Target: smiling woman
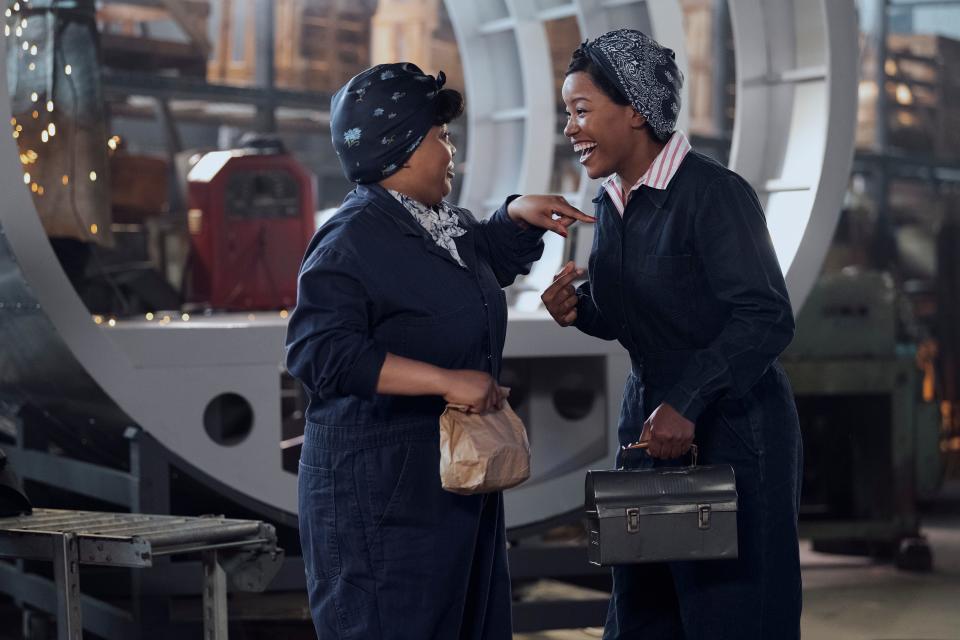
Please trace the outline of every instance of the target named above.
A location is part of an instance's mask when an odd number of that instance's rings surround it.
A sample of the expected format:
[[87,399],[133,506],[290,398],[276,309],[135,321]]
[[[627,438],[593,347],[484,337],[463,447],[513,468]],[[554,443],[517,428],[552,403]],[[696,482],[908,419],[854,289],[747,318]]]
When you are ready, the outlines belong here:
[[[568,112],[567,134],[590,178],[605,178],[595,199],[597,223],[588,281],[575,289],[571,283],[583,272],[569,263],[542,297],[546,307],[561,326],[574,325],[585,333],[606,340],[618,340],[630,354],[632,369],[624,394],[619,426],[619,467],[642,468],[679,465],[697,436],[699,450],[706,464],[729,464],[734,468],[740,500],[738,507],[739,558],[722,564],[681,562],[616,566],[605,637],[615,640],[653,633],[661,637],[784,638],[799,638],[800,582],[797,536],[801,459],[799,422],[787,379],[776,359],[792,338],[794,324],[788,293],[757,196],[743,178],[693,149],[682,131],[675,131],[683,79],[674,61],[674,53],[637,30],[619,29],[584,43],[573,55],[562,93]],[[625,448],[639,441],[648,445],[638,458]]]
[[[507,392],[498,385],[506,330],[506,300],[502,290],[542,255],[544,229],[563,235],[574,220],[593,221],[557,196],[510,196],[485,222],[443,200],[450,192],[455,149],[446,126],[464,110],[461,94],[443,88],[444,75],[428,76],[410,62],[376,65],[353,78],[332,99],[331,134],[345,176],[358,186],[310,242],[299,277],[298,300],[287,330],[287,369],[305,386],[309,399],[299,475],[299,521],[313,621],[320,637],[507,638],[511,632],[511,600],[506,555],[503,497],[500,492],[463,496],[443,491],[439,476],[439,418],[446,403],[465,405],[473,412],[484,413],[501,408]],[[378,621],[403,618],[402,635],[380,629]],[[355,614],[346,622],[339,613],[345,609]],[[366,522],[370,536],[355,535]],[[370,566],[370,557],[380,557],[379,566]]]

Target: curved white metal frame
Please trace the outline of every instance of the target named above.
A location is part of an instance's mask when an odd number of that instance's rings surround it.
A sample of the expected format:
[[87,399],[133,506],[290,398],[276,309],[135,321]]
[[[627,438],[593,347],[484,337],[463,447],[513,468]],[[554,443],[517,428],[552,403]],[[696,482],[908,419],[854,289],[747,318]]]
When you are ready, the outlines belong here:
[[[0,223],[35,299],[86,372],[127,414],[183,459],[251,498],[295,514],[296,477],[281,470],[279,443],[280,400],[279,377],[285,321],[276,316],[259,320],[228,319],[183,323],[120,322],[114,327],[94,324],[56,259],[22,181],[15,142],[6,136],[0,142],[0,178],[5,196],[0,204]],[[833,231],[851,161],[856,89],[856,25],[852,0],[730,0],[737,51],[738,101],[732,165],[757,187],[767,207],[769,222],[795,305],[800,304],[812,284]],[[677,0],[483,0],[446,0],[461,48],[470,103],[470,145],[463,203],[480,212],[509,192],[542,192],[548,188],[556,127],[544,20],[576,15],[583,34],[591,36],[625,24],[645,29],[678,52],[681,67],[685,67],[683,33]],[[615,346],[559,329],[540,314],[512,314],[507,351],[508,357],[591,354],[607,357],[607,455],[544,483],[533,482],[508,493],[508,524],[532,523],[578,506],[584,468],[609,465],[613,460],[619,388],[627,362]],[[203,434],[202,415],[208,401],[222,392],[237,392],[252,402],[255,425],[248,439],[233,447],[218,446]],[[11,118],[4,64],[0,65],[0,121]],[[553,245],[539,268],[551,273],[559,262],[559,250]],[[583,179],[577,204],[589,204],[590,188]]]
[[[856,13],[853,3],[830,0],[730,0],[736,56],[737,111],[730,165],[754,185],[766,209],[769,226],[795,309],[799,308],[813,284],[830,241],[838,215],[852,159],[856,109],[857,63]],[[640,28],[676,51],[680,69],[688,69],[680,3],[657,0],[583,0],[479,2],[468,0],[446,0],[461,51],[470,106],[468,168],[461,203],[475,211],[487,211],[509,193],[536,193],[548,190],[557,126],[549,67],[550,61],[544,21],[576,16],[582,36],[591,38],[621,25]],[[608,399],[608,456],[542,484],[531,482],[507,493],[508,523],[519,524],[539,521],[574,504],[570,496],[580,496],[584,469],[610,465],[616,452],[617,398]],[[538,292],[561,265],[562,245],[556,237],[547,236],[552,243],[531,276]],[[587,211],[597,186],[584,177],[573,203]],[[495,64],[508,46],[519,48],[521,65]],[[515,320],[511,325],[511,338],[534,339],[531,331]],[[616,369],[608,366],[607,395],[617,396]],[[504,94],[507,87],[523,87],[523,101]],[[565,336],[558,336],[548,350],[563,352]],[[685,110],[677,127],[685,129]]]

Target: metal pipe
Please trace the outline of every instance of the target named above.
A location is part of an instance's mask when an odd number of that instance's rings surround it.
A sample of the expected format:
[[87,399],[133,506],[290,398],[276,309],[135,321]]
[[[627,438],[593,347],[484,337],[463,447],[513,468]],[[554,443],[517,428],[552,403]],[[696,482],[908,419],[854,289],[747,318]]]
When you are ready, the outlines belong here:
[[266,92],[267,98],[266,103],[257,107],[256,127],[259,132],[271,133],[276,131],[276,121],[275,114],[276,102],[274,94],[275,80],[275,12],[273,0],[257,0],[255,9],[256,23],[258,27],[256,31],[256,49],[255,84]]

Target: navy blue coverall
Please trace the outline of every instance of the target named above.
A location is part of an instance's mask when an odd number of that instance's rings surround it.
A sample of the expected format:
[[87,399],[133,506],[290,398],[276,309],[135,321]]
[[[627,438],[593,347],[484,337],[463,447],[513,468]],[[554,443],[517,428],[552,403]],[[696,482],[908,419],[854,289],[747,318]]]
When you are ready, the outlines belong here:
[[[625,390],[619,426],[620,444],[636,442],[651,411],[666,402],[694,423],[701,464],[729,463],[734,467],[738,492],[739,559],[620,566],[613,568],[614,585],[604,637],[609,640],[644,639],[739,640],[799,638],[801,594],[797,531],[802,450],[798,420],[790,384],[776,359],[793,337],[794,322],[784,280],[766,228],[765,216],[753,190],[741,177],[701,154],[691,150],[664,191],[641,186],[629,200],[622,219],[603,190],[595,201],[598,219],[589,264],[589,281],[578,288],[577,327],[592,336],[621,342],[631,355],[632,367]],[[630,452],[618,462],[629,469],[686,462],[654,460],[642,451]]]
[[505,214],[508,201],[486,222],[478,222],[467,210],[457,210],[466,233],[455,240],[466,270],[457,264],[448,251],[438,246],[404,206],[378,185],[360,185],[348,195],[337,214],[317,232],[306,252],[299,278],[297,306],[290,318],[287,340],[287,368],[308,390],[309,404],[299,471],[300,531],[312,617],[320,639],[505,640],[511,638],[511,600],[501,493],[461,496],[442,490],[439,475],[439,417],[446,405],[441,398],[378,395],[375,388],[387,352],[450,369],[474,369],[499,375],[507,321],[504,288],[543,254],[542,230],[522,230]]

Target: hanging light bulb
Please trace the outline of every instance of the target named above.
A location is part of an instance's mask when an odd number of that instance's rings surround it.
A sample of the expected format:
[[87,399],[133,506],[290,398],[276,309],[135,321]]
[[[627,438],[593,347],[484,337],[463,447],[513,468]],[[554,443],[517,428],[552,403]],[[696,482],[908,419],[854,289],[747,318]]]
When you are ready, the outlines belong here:
[[97,175],[95,171],[90,171],[89,176],[90,181],[95,182],[97,179]]
[[24,184],[30,184],[31,180],[31,176],[30,176],[29,172],[25,172],[23,178],[23,179]]
[[46,106],[48,112],[52,112],[54,109],[54,104],[52,100],[48,100]]
[[72,73],[72,66],[68,64],[64,66],[64,71],[66,75],[71,75]]
[[48,134],[52,137],[56,135],[56,127],[54,123],[49,123],[47,129]]
[[33,102],[37,102],[38,98],[39,97],[37,92],[32,92],[31,95],[31,101]]
[[43,143],[44,143],[48,142],[49,138],[49,133],[45,130],[41,132],[41,139]]

